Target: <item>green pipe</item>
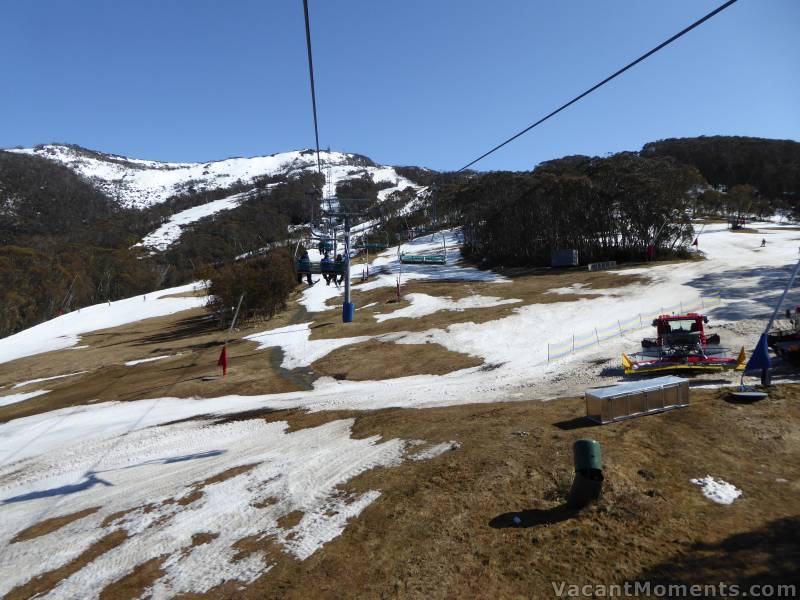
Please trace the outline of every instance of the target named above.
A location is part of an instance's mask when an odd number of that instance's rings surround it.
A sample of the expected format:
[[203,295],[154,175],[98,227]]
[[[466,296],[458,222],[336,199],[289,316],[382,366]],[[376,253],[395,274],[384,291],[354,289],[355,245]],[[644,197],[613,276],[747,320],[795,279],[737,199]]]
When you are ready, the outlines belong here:
[[573,445],[573,451],[575,470],[575,477],[568,497],[567,504],[570,508],[581,509],[600,498],[604,478],[602,466],[602,459],[600,445],[596,440],[581,439],[576,441]]

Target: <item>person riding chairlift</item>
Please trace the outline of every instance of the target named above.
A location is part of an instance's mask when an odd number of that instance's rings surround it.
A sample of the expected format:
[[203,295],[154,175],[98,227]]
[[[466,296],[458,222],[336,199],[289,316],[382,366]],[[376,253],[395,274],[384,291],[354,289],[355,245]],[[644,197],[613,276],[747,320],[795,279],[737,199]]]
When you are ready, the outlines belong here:
[[334,278],[333,267],[333,261],[330,256],[328,252],[325,252],[323,257],[321,261],[321,268],[322,276],[328,286]]
[[335,276],[337,285],[339,285],[343,283],[345,275],[344,272],[344,262],[342,254],[337,254],[335,259],[336,269],[338,276]]
[[311,265],[310,262],[310,258],[307,250],[304,250],[299,260],[298,271],[298,283],[301,283],[303,278],[303,271],[305,271],[306,279],[309,286],[313,285],[312,277],[310,270]]

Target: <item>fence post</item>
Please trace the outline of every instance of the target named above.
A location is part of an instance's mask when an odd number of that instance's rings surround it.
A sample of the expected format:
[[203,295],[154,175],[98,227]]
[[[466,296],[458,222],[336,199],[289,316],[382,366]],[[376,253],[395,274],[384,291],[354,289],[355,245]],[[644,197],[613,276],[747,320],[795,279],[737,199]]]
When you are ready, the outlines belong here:
[[596,327],[594,328],[595,332],[598,346],[600,345],[599,335]]
[[704,309],[705,309],[704,303],[702,295],[700,297],[701,308]]
[[681,312],[683,315],[684,311],[682,300],[681,299],[680,303]]
[[622,335],[622,330],[620,321],[618,319],[618,323],[619,333],[621,337]]
[[575,350],[575,335],[573,332],[572,339],[572,352],[576,351]]
[[547,362],[549,365],[550,359],[550,345],[548,342],[547,347]]
[[640,329],[643,328],[643,322],[641,313],[639,313],[640,327]]

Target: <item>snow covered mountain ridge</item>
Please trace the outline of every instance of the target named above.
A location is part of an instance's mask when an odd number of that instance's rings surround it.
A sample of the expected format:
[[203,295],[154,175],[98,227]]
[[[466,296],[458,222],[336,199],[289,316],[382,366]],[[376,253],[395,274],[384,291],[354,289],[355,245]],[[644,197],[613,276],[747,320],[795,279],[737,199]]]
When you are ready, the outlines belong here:
[[[300,150],[247,158],[234,158],[198,163],[174,163],[137,159],[85,149],[74,145],[46,144],[31,148],[11,149],[7,151],[38,156],[66,166],[88,180],[100,190],[126,208],[143,208],[164,202],[170,197],[190,190],[197,192],[229,187],[238,182],[246,184],[258,177],[295,174],[317,170],[316,153],[312,150]],[[335,194],[335,186],[338,182],[363,175],[371,175],[376,183],[384,182],[392,184],[392,188],[384,191],[383,197],[392,191],[413,185],[411,181],[399,175],[393,167],[377,165],[367,158],[356,154],[326,151],[320,153],[327,185]]]

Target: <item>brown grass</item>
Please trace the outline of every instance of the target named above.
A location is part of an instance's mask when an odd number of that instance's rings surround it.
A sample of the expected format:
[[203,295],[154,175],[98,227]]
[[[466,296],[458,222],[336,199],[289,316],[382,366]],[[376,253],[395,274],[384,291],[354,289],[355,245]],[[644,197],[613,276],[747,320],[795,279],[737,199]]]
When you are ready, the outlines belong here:
[[[582,398],[416,410],[396,409],[368,412],[356,418],[353,435],[424,439],[432,443],[458,439],[462,448],[427,461],[407,461],[398,467],[368,471],[345,486],[347,492],[379,489],[382,496],[347,526],[343,534],[301,563],[278,551],[269,555],[274,567],[243,592],[229,585],[213,591],[211,597],[261,598],[350,597],[552,597],[551,580],[578,583],[619,583],[642,576],[665,579],[675,575],[670,566],[680,559],[684,581],[701,572],[706,581],[741,582],[774,569],[771,584],[791,576],[781,566],[792,562],[775,556],[766,541],[774,524],[797,518],[800,489],[800,389],[788,386],[774,389],[770,400],[752,405],[728,404],[724,391],[693,391],[690,408],[593,428],[581,416],[586,412]],[[586,437],[597,439],[602,445],[606,477],[602,502],[576,514],[562,507],[572,476],[571,442]],[[688,479],[707,475],[721,477],[745,491],[731,507],[712,504]],[[747,553],[747,562],[726,559],[734,540],[747,539],[761,550]],[[800,542],[784,540],[779,552],[798,556]],[[513,514],[521,515],[523,527],[505,527]],[[242,546],[261,549],[264,541],[253,538]],[[682,559],[696,553],[698,564]]]
[[191,546],[196,547],[210,542],[219,537],[219,533],[204,532],[193,534],[192,538],[192,542]]
[[70,514],[47,519],[31,526],[17,533],[10,543],[16,543],[36,538],[53,532],[67,525],[84,517],[93,514],[101,508],[100,506],[92,507]]
[[135,510],[138,510],[135,508],[133,509],[128,509],[121,511],[116,512],[109,515],[104,518],[100,525],[101,528],[105,528],[113,524],[117,521],[123,519],[126,515]]
[[251,470],[260,464],[260,462],[257,462],[230,468],[206,479],[195,485],[200,488],[217,483],[223,482],[245,473]]
[[195,502],[204,496],[204,492],[200,489],[195,488],[188,493],[177,500],[177,504],[183,506],[187,506]]
[[385,343],[374,340],[343,347],[312,363],[311,367],[316,374],[354,381],[385,379],[424,374],[441,375],[462,369],[481,365],[484,360],[451,351],[438,344],[405,344]]
[[286,530],[291,529],[298,525],[304,516],[304,511],[296,510],[284,515],[277,520],[277,526],[281,528]]
[[141,597],[145,590],[167,573],[161,567],[169,555],[161,555],[136,566],[131,572],[102,590],[100,596],[100,600],[133,600]]

